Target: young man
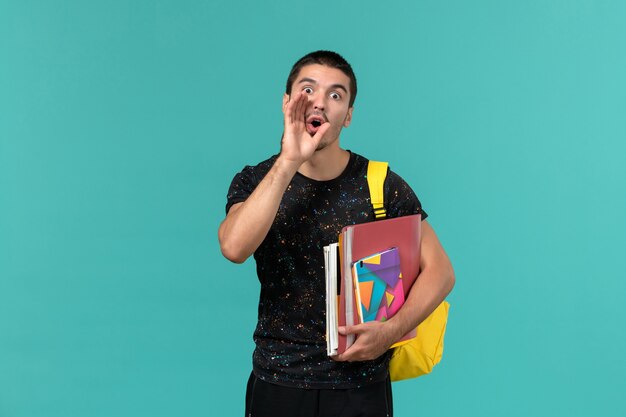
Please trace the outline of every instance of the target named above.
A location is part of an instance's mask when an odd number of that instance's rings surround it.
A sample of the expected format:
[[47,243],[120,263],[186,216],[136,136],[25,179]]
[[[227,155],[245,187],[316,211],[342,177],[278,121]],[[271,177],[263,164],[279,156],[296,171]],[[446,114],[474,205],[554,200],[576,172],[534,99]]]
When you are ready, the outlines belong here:
[[[256,347],[253,357],[253,371],[248,382],[246,398],[246,416],[392,416],[391,390],[388,372],[389,346],[428,316],[443,300],[454,286],[454,274],[448,258],[428,222],[422,221],[421,272],[403,307],[393,318],[385,322],[371,322],[339,329],[345,334],[357,334],[356,343],[334,359],[327,356],[325,338],[325,288],[323,246],[336,241],[343,226],[374,220],[366,179],[367,159],[340,147],[339,139],[342,128],[350,126],[357,89],[356,79],[350,65],[338,54],[328,51],[316,51],[301,58],[292,68],[283,99],[284,127],[280,153],[254,166],[246,166],[233,180],[228,193],[227,214],[219,229],[219,240],[223,255],[233,262],[242,263],[253,253],[261,286],[258,321],[254,336]],[[384,188],[384,199],[388,218],[420,213],[427,217],[411,188],[394,171],[389,171]]]

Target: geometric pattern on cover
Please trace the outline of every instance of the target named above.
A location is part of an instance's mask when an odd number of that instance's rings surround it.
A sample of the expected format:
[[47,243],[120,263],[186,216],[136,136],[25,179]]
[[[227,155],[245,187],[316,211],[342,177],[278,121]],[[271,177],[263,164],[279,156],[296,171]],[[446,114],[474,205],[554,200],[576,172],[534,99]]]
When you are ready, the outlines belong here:
[[395,314],[405,301],[400,269],[399,254],[396,247],[386,251],[364,259],[355,264],[361,299],[361,306],[364,322],[373,321],[385,321]]

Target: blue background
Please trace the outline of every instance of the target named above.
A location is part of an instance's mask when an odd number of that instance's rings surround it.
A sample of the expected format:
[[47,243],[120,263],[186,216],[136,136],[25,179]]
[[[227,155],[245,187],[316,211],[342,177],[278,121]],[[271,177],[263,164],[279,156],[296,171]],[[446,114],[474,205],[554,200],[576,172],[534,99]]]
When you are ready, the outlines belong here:
[[246,164],[253,164],[278,151],[282,127],[281,100],[289,67],[302,55],[314,49],[336,49],[352,63],[360,85],[352,125],[342,136],[342,146],[374,159],[385,160],[414,187],[456,268],[457,284],[449,299],[452,305],[443,361],[429,377],[394,384],[396,416],[625,416],[626,318],[624,273],[626,114],[625,2],[617,1],[398,1],[394,2],[338,1],[24,1],[0,0],[0,417],[51,416],[242,416],[245,381],[249,373],[259,287],[252,260],[237,266],[221,257],[216,236],[230,179]]

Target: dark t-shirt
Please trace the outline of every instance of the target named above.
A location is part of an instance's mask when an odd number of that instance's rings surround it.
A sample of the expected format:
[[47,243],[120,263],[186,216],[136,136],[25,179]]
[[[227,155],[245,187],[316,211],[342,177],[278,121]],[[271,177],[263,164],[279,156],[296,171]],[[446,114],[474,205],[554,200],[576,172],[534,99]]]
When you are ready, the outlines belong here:
[[[258,313],[258,322],[254,335],[256,346],[253,356],[253,368],[257,377],[268,382],[300,388],[352,388],[385,379],[388,371],[389,352],[372,361],[354,362],[336,362],[327,356],[325,337],[325,282],[323,246],[336,242],[343,226],[374,221],[366,175],[368,160],[352,152],[347,167],[337,178],[327,181],[317,181],[296,173],[283,195],[276,217],[265,239],[254,253],[261,289]],[[427,216],[415,194],[402,178],[390,170],[384,183],[384,200],[388,218],[421,213],[424,220]],[[234,177],[228,192],[226,213],[233,204],[245,201],[276,161],[276,155],[254,166],[247,166]]]

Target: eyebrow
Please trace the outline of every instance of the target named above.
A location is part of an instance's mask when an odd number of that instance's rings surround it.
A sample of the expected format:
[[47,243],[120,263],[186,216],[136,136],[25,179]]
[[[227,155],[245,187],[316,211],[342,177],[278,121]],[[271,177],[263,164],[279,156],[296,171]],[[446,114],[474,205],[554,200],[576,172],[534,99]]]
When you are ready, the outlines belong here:
[[[329,87],[332,89],[342,89],[347,95],[348,91],[347,88],[343,85],[338,83],[337,84],[333,84]],[[299,81],[298,80],[298,84],[306,83],[306,82],[310,83],[317,84],[317,81],[313,79],[309,78],[304,78]]]

